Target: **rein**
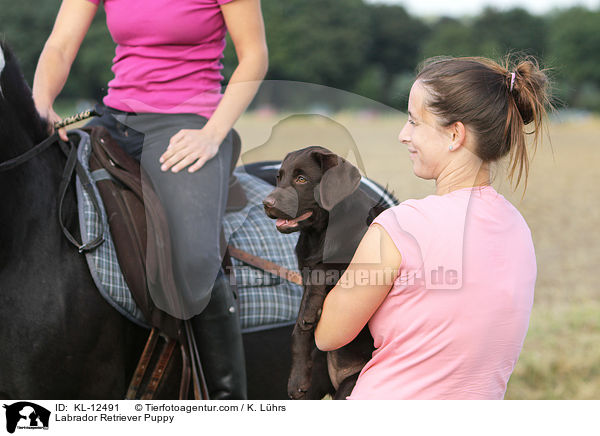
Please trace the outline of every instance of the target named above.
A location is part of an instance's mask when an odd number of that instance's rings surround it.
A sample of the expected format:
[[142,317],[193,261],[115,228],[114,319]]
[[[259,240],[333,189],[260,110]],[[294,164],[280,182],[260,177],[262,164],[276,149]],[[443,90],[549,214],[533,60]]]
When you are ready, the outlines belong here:
[[55,132],[47,138],[24,153],[10,160],[0,163],[0,172],[7,171],[16,167],[24,163],[42,152],[54,143],[60,141],[60,139],[56,130],[94,116],[101,116],[102,112],[99,106],[74,115],[54,124]]
[[14,158],[4,162],[0,163],[0,172],[7,171],[16,167],[20,165],[39,154],[53,144],[59,140],[58,134],[56,132],[26,152]]
[[65,142],[60,139],[56,130],[66,126],[91,117],[101,115],[101,110],[97,107],[80,113],[54,124],[55,129],[54,133],[47,138],[24,153],[7,161],[0,163],[0,172],[8,171],[17,167],[43,152],[53,144],[57,143],[67,158],[59,189],[58,207],[59,223],[63,232],[68,240],[82,253],[96,248],[104,242],[104,223],[100,223],[101,228],[98,236],[94,239],[84,244],[77,241],[73,235],[69,232],[63,222],[62,213],[63,201],[74,171],[76,172],[79,177],[83,187],[89,195],[96,211],[100,216],[101,210],[98,201],[93,191],[92,183],[77,158],[77,148],[71,141]]

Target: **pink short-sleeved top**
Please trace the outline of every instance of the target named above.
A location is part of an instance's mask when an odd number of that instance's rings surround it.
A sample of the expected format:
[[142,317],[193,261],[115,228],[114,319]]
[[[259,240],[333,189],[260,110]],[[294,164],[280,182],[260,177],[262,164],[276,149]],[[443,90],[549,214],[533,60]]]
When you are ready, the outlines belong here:
[[[221,99],[221,75],[223,52],[225,45],[226,28],[220,6],[233,0],[190,0],[180,1],[158,0],[103,0],[108,28],[113,40],[117,44],[112,68],[115,78],[108,83],[108,92],[103,101],[105,105],[128,112],[175,113],[195,113],[210,118]],[[98,5],[101,0],[88,0]]]
[[382,213],[374,222],[382,226],[393,240],[402,256],[402,263],[393,287],[368,324],[376,347],[371,359],[363,369],[349,399],[502,399],[522,346],[527,331],[533,300],[537,268],[531,232],[518,210],[492,187],[487,187],[461,189],[442,196],[432,195],[420,200],[409,200]]

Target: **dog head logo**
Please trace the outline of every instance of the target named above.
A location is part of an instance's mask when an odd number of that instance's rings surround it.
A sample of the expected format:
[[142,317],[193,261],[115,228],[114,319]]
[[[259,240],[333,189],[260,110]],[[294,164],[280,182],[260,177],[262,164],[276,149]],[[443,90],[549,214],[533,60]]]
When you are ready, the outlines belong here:
[[2,405],[6,410],[6,426],[8,433],[14,433],[17,428],[22,429],[48,429],[50,416],[50,411],[34,403],[28,402],[18,402],[11,405]]

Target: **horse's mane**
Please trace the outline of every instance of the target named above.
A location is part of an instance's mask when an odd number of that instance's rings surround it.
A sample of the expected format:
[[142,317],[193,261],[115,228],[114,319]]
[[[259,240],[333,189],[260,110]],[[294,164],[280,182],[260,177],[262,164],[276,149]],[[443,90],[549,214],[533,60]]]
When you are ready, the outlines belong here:
[[[0,41],[0,65],[1,69],[0,74],[0,137],[3,143],[13,140],[23,140],[24,133],[33,143],[38,143],[48,136],[47,129],[47,121],[41,118],[35,107],[32,96],[32,92],[23,75],[16,59],[8,45],[5,41]],[[3,148],[8,144],[2,144]]]

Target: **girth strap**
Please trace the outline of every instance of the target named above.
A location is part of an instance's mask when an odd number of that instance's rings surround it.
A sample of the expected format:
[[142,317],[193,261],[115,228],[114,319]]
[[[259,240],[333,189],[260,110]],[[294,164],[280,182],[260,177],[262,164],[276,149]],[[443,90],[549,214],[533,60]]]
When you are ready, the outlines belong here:
[[290,270],[280,265],[232,246],[229,244],[228,249],[230,256],[257,268],[261,269],[267,272],[278,276],[295,284],[302,285],[302,277],[298,272]]

